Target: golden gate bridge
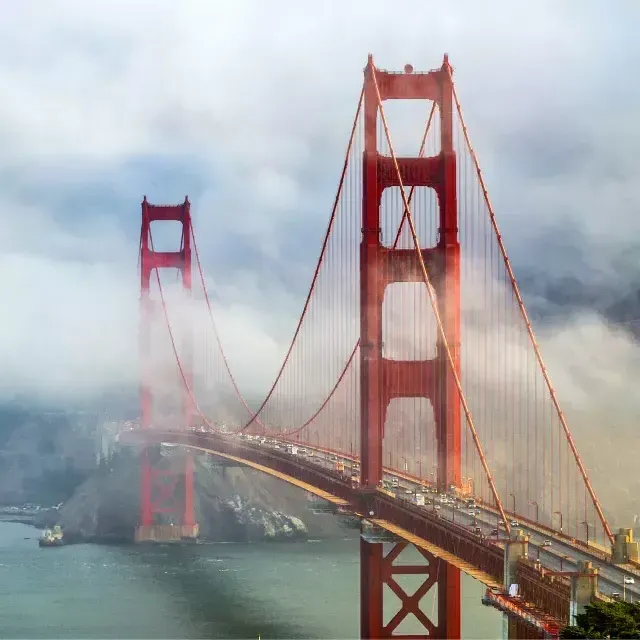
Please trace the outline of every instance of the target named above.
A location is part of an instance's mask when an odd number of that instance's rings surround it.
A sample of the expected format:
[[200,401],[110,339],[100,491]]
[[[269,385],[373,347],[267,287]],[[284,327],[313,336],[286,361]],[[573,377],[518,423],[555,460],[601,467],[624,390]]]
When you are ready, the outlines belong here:
[[[399,73],[377,69],[370,55],[321,252],[296,328],[273,383],[258,405],[248,401],[237,383],[217,325],[198,249],[188,198],[181,205],[156,205],[143,198],[140,243],[141,303],[141,414],[139,426],[121,433],[122,443],[142,444],[139,541],[197,538],[193,492],[194,454],[201,450],[275,475],[362,519],[368,534],[361,539],[361,637],[460,637],[460,570],[487,584],[487,603],[509,613],[511,637],[551,637],[592,598],[617,597],[618,585],[632,585],[638,568],[638,549],[629,530],[612,531],[563,414],[523,302],[465,121],[446,55],[440,68],[421,74],[408,65]],[[385,106],[399,100],[425,100],[425,126],[417,132],[414,156],[397,155]],[[180,246],[172,251],[156,251],[152,231],[156,222],[181,224]],[[150,444],[183,444],[187,452],[166,468],[150,456]],[[422,586],[410,597],[393,577],[397,572],[424,575]],[[420,550],[425,565],[393,564],[408,543]],[[400,598],[400,608],[388,620],[383,616],[384,584]],[[427,616],[419,602],[433,589],[437,590],[437,613]],[[403,636],[399,625],[411,614],[423,631]],[[179,284],[164,282],[159,271],[178,270]],[[387,555],[382,543],[392,540],[393,548]]]

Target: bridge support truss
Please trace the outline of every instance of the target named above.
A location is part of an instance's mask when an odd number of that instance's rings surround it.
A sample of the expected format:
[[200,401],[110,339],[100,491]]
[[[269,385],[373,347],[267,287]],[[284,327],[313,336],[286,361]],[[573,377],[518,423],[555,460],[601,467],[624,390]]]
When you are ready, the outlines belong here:
[[[381,531],[380,540],[372,539],[370,531],[368,536],[362,535],[360,543],[361,588],[361,637],[369,639],[390,638],[460,638],[459,616],[451,620],[447,618],[447,581],[440,578],[446,576],[447,564],[424,549],[416,549],[423,561],[419,564],[395,564],[398,557],[411,544],[387,536]],[[420,584],[409,594],[400,582],[401,576],[421,576]],[[392,604],[384,599],[387,586],[400,603],[389,611],[385,604]],[[413,622],[413,628],[404,632],[399,631],[404,620]],[[384,542],[391,547],[385,554]],[[431,614],[428,613],[430,599]],[[437,617],[433,619],[434,611]]]
[[[141,287],[140,357],[141,365],[141,429],[152,429],[153,413],[153,377],[157,372],[153,371],[150,335],[155,321],[165,321],[159,300],[152,300],[150,294],[151,277],[159,277],[159,269],[177,269],[180,274],[183,290],[191,294],[191,229],[190,204],[187,197],[182,205],[151,205],[145,197],[142,203],[142,217],[140,251]],[[141,456],[140,495],[140,518],[135,538],[137,542],[166,542],[197,538],[198,530],[194,510],[194,463],[192,454],[174,454],[169,468],[163,464],[161,456],[154,456],[149,448],[145,448]],[[174,221],[182,224],[181,244],[178,251],[154,251],[150,224],[155,221]],[[187,391],[183,391],[182,428],[188,428],[192,422],[192,403]],[[180,360],[188,366],[190,343],[182,334],[180,344],[187,352],[187,356]],[[187,382],[191,384],[189,370],[183,369]],[[183,381],[179,380],[179,388],[184,389]]]
[[[382,447],[387,406],[396,397],[426,397],[434,408],[437,440],[437,484],[440,492],[461,484],[461,412],[457,388],[441,339],[435,359],[420,361],[400,361],[387,359],[382,356],[382,306],[386,287],[395,282],[424,282],[415,249],[398,249],[383,247],[381,240],[381,199],[385,188],[400,186],[392,158],[378,153],[377,124],[379,108],[376,81],[382,101],[393,99],[419,99],[435,101],[440,109],[440,152],[436,157],[397,158],[404,187],[428,187],[435,190],[439,206],[439,233],[437,246],[420,249],[434,286],[446,337],[458,375],[460,371],[460,248],[458,236],[456,157],[453,145],[453,94],[450,68],[446,57],[441,69],[427,73],[390,73],[376,69],[370,56],[365,72],[364,87],[364,128],[362,234],[360,262],[361,314],[361,481],[364,489],[375,489],[382,478]],[[372,633],[381,633],[381,586],[386,575],[380,549],[369,548],[363,541],[361,607],[369,611],[362,637],[389,637]],[[447,565],[438,574],[439,638],[460,638],[460,571]]]

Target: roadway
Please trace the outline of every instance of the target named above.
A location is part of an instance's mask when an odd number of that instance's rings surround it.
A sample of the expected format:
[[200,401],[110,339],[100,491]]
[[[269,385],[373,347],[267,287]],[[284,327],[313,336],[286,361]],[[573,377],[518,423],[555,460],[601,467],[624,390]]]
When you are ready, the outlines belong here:
[[[561,538],[539,532],[525,524],[519,523],[517,528],[524,530],[529,537],[529,556],[538,559],[545,568],[552,571],[576,571],[578,560],[588,560],[599,569],[599,590],[606,595],[617,593],[634,602],[640,599],[640,585],[635,582],[637,574],[623,567],[608,564],[595,555],[579,549]],[[425,502],[424,509],[437,510],[440,517],[465,525],[472,529],[479,527],[482,535],[500,545],[502,531],[495,536],[499,518],[494,512],[480,505],[470,509],[462,500],[430,492],[425,494]],[[306,458],[308,462],[327,469],[333,469],[337,460],[345,464],[345,476],[359,475],[359,471],[353,471],[354,462],[350,458],[346,458],[337,453],[328,453],[305,444],[294,445],[313,452],[313,456]],[[423,493],[424,483],[414,482],[404,477],[385,472],[385,480],[391,481],[393,477],[398,478],[398,486],[393,490],[397,498],[413,502],[416,493]],[[291,443],[270,439],[262,444],[259,440],[249,440],[245,438],[246,442],[259,447],[267,447],[282,450]],[[626,585],[625,579],[635,581]],[[547,546],[543,543],[551,541],[551,545]]]

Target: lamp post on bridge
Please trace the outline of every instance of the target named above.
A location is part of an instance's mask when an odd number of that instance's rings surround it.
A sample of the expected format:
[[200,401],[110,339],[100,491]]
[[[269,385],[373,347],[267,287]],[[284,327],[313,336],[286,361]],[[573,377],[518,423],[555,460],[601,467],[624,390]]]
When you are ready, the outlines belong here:
[[513,513],[515,516],[516,512],[516,497],[514,493],[509,493],[509,496],[513,498]]
[[571,556],[566,555],[562,555],[561,557],[560,555],[560,570],[562,573],[563,569],[563,562],[565,561],[569,561],[572,559]]
[[558,514],[559,515],[560,523],[560,533],[563,533],[563,515],[561,511],[554,511],[554,514]]
[[585,525],[586,533],[586,543],[588,546],[589,540],[589,523],[586,521],[582,521],[581,524]]
[[535,518],[537,524],[539,520],[539,506],[537,502],[536,501],[532,501],[530,504],[536,507],[536,514]]

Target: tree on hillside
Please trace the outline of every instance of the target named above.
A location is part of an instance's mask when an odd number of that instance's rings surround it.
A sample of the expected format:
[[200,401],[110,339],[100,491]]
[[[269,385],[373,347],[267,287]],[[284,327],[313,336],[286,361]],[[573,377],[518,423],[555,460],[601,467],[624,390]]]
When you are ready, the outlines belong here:
[[577,615],[576,626],[566,626],[560,633],[560,638],[607,639],[640,639],[640,604],[618,601],[609,602],[598,601],[585,607],[585,613]]

